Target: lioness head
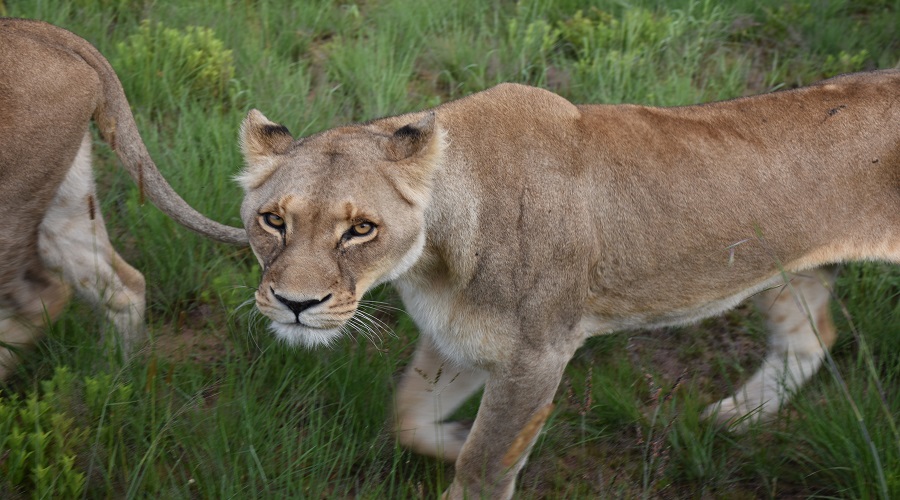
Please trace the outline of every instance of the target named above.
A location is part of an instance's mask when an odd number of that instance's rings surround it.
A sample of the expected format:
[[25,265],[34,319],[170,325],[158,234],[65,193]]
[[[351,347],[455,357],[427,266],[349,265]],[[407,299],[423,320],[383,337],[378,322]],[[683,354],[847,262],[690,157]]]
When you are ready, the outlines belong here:
[[326,344],[336,338],[355,312],[364,293],[377,284],[394,279],[409,269],[421,254],[425,242],[424,211],[430,197],[432,172],[440,160],[443,147],[442,132],[436,127],[434,113],[423,114],[397,126],[387,120],[372,124],[337,128],[295,141],[284,126],[271,122],[257,110],[251,110],[241,126],[241,145],[247,166],[237,179],[246,192],[240,212],[253,250],[264,271],[255,296],[259,310],[272,320],[272,330],[287,343],[311,346]]

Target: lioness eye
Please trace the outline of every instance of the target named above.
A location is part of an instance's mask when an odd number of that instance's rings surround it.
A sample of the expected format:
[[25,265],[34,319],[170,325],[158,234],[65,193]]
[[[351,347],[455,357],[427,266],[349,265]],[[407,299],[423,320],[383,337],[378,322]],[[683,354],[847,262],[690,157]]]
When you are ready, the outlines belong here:
[[348,232],[350,236],[357,237],[365,236],[371,233],[375,228],[374,224],[367,222],[363,222],[353,225]]
[[278,230],[283,230],[285,225],[284,219],[278,215],[273,213],[264,213],[263,218],[264,222],[269,226]]

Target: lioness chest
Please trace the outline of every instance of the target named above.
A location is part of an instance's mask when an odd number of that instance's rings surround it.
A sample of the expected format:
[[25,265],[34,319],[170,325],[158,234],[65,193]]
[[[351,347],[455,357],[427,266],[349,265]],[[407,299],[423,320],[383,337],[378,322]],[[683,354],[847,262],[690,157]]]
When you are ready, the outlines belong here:
[[407,280],[400,280],[395,283],[404,303],[406,311],[416,323],[423,335],[427,335],[447,358],[463,366],[481,365],[499,362],[507,358],[515,341],[509,318],[488,308],[475,304],[468,300],[457,290],[443,283],[437,283],[426,285],[413,283]]

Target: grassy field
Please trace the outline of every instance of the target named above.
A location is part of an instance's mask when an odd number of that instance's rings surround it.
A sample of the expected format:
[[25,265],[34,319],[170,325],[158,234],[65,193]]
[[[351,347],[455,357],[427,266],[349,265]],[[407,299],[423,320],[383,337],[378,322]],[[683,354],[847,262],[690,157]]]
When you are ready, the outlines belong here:
[[[119,74],[150,152],[173,186],[195,207],[221,221],[237,226],[241,192],[231,179],[242,165],[236,138],[241,118],[255,106],[299,136],[348,122],[424,108],[510,80],[549,88],[576,102],[630,102],[659,105],[689,104],[793,87],[844,72],[895,67],[900,59],[900,0],[734,1],[677,0],[664,3],[646,0],[415,1],[119,0],[0,0],[0,14],[41,19],[68,28],[97,45]],[[113,330],[88,307],[74,303],[10,379],[0,385],[0,498],[142,497],[185,498],[435,498],[450,483],[453,467],[397,448],[386,426],[393,384],[411,354],[417,332],[390,288],[376,289],[373,299],[388,304],[369,311],[390,327],[377,342],[348,337],[334,348],[317,351],[290,350],[274,341],[250,302],[259,274],[250,251],[211,243],[179,227],[150,205],[140,206],[138,190],[99,140],[96,155],[105,216],[119,253],[147,276],[149,346],[124,366],[100,338]],[[842,333],[831,370],[823,370],[773,422],[737,434],[698,420],[699,410],[736,388],[761,360],[766,340],[758,314],[748,306],[692,327],[627,333],[590,340],[569,367],[548,424],[519,480],[520,498],[900,498],[900,267],[871,263],[844,266],[834,309]],[[460,418],[474,418],[477,400],[460,410]]]

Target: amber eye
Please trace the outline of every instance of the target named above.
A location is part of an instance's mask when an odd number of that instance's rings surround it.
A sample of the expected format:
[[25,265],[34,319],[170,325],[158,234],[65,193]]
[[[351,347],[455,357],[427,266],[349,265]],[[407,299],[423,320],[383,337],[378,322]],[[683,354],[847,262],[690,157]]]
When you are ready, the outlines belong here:
[[269,226],[280,231],[284,230],[285,222],[283,218],[278,215],[274,213],[264,213],[263,218],[264,222]]
[[348,235],[352,237],[361,237],[366,236],[372,233],[375,229],[375,225],[369,222],[362,222],[352,226],[348,231]]

